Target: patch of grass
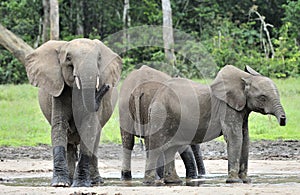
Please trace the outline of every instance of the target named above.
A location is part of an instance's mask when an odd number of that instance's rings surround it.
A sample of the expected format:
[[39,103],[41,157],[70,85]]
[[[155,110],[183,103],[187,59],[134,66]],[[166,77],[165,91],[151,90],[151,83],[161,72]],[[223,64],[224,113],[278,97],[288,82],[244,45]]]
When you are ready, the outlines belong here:
[[[39,107],[37,97],[37,88],[27,85],[0,85],[0,145],[19,146],[23,145],[34,146],[40,144],[51,144],[50,126],[42,114]],[[290,78],[284,80],[274,79],[275,82],[278,87],[281,94],[281,100],[286,112],[288,120],[286,127],[280,127],[274,117],[265,116],[260,114],[254,113],[250,114],[249,122],[250,136],[251,140],[255,140],[266,139],[270,140],[281,139],[287,139],[300,140],[300,79]],[[117,108],[116,108],[111,118],[102,130],[101,137],[101,143],[106,143],[110,142],[117,143],[121,143],[121,139],[119,127],[119,117]],[[203,83],[207,83],[206,81],[202,82]]]
[[121,143],[121,139],[119,123],[119,114],[118,107],[117,105],[110,119],[107,123],[103,128],[101,134],[101,138],[100,142],[103,143]]
[[37,89],[29,85],[0,85],[0,139],[0,145],[15,146],[21,146],[25,145],[34,146],[40,144],[51,144],[50,133],[50,127],[48,123],[41,113],[38,103],[37,98]]

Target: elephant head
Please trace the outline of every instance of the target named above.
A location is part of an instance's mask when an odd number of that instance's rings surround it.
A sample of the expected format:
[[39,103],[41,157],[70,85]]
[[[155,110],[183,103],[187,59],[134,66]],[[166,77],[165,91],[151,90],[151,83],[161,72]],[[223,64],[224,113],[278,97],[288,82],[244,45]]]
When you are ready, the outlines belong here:
[[257,72],[248,66],[246,66],[245,71],[243,71],[231,65],[227,65],[220,71],[211,86],[212,91],[213,95],[222,101],[226,102],[229,106],[238,111],[243,111],[241,110],[246,109],[264,114],[270,114],[275,116],[281,126],[285,126],[286,122],[286,116],[283,108],[280,101],[279,93],[273,81],[270,79],[261,75]]
[[26,57],[26,62],[25,66],[30,83],[35,86],[42,88],[54,97],[60,96],[65,86],[66,85],[70,87],[76,86],[82,93],[83,103],[88,111],[95,111],[99,108],[96,101],[96,93],[102,90],[103,92],[103,86],[115,87],[119,79],[121,70],[121,58],[100,41],[87,39],[81,38],[83,39],[75,39],[69,42],[63,41],[48,41]]

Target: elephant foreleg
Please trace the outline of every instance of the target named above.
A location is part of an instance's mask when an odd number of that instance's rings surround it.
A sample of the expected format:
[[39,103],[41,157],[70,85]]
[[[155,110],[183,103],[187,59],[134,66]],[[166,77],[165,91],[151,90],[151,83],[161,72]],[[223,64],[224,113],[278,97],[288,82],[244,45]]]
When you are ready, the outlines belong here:
[[243,182],[244,183],[250,183],[251,181],[251,180],[247,175],[248,168],[248,164],[249,146],[249,138],[248,125],[248,121],[246,120],[243,125],[243,138],[242,149],[240,163],[239,177]]
[[67,121],[64,117],[63,106],[63,104],[60,98],[57,98],[53,97],[52,100],[52,107],[51,124],[52,128],[51,129],[51,138],[53,149],[53,177],[51,182],[51,186],[56,187],[66,187],[70,186],[71,182],[69,177],[69,173],[67,165],[66,153],[67,145],[67,131],[69,127],[69,125]]
[[228,177],[226,181],[226,183],[242,183],[243,181],[239,178],[240,162],[242,147],[243,138],[242,131],[243,119],[241,115],[232,109],[227,109],[226,111],[226,115],[221,122],[223,135],[227,143],[228,163]]
[[53,148],[53,159],[54,163],[53,172],[53,177],[51,182],[51,186],[56,187],[69,187],[71,183],[69,176],[68,168],[67,165],[65,148],[62,146],[57,146]]
[[75,170],[75,173],[73,182],[72,187],[90,187],[92,184],[90,176],[90,163],[92,159],[91,158],[92,155],[88,153],[86,146],[84,146],[84,144],[81,140],[80,147],[80,151],[78,163]]

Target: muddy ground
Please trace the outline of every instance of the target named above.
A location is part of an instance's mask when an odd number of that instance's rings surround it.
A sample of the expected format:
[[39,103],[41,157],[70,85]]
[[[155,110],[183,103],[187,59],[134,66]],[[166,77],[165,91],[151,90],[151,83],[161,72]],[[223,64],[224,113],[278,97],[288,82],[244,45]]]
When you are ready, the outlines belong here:
[[[212,194],[216,193],[229,194],[300,194],[300,141],[261,141],[251,142],[250,148],[249,174],[252,179],[252,184],[225,184],[227,169],[227,161],[226,146],[224,142],[212,141],[201,145],[205,161],[207,175],[199,180],[191,183],[197,187],[185,186],[190,183],[185,182],[180,186],[163,186],[147,187],[142,185],[141,180],[144,170],[144,151],[142,151],[140,145],[136,145],[133,155],[133,177],[137,179],[130,183],[124,183],[119,181],[121,165],[121,146],[114,144],[102,144],[99,149],[99,169],[102,177],[106,178],[104,186],[88,188],[55,188],[49,187],[52,171],[52,162],[51,147],[46,145],[42,145],[35,147],[0,147],[0,194],[7,194],[144,194]],[[178,158],[176,161],[177,170],[180,176],[184,177],[185,171],[182,161]]]

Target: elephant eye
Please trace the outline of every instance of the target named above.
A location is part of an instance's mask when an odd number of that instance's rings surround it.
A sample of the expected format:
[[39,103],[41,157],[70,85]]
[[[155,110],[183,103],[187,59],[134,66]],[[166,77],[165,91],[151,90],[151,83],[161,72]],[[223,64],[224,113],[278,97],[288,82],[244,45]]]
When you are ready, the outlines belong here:
[[66,62],[70,62],[72,59],[71,55],[69,54],[67,54],[66,57]]
[[262,102],[266,102],[267,101],[267,97],[265,95],[261,95],[260,97],[259,95],[259,100]]

